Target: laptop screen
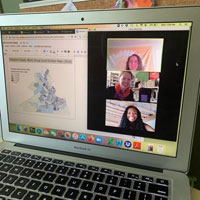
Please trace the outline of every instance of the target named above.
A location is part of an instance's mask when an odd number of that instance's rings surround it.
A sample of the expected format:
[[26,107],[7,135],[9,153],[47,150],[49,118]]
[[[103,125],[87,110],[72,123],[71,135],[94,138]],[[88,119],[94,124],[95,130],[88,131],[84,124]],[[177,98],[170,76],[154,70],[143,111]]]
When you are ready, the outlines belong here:
[[2,42],[6,87],[6,92],[9,128],[10,132],[64,140],[121,149],[125,151],[136,151],[167,156],[176,157],[184,89],[185,76],[187,72],[187,53],[189,45],[192,22],[158,23],[116,24],[65,25],[2,27]]

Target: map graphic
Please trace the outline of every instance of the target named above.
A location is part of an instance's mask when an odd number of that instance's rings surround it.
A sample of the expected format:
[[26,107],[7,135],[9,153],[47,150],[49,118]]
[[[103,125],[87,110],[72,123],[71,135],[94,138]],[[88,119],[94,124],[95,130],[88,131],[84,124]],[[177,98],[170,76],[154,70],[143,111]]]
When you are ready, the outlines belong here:
[[50,75],[49,69],[45,69],[43,73],[35,73],[35,80],[29,87],[30,91],[31,89],[34,95],[29,99],[22,103],[21,105],[25,111],[33,112],[50,113],[56,113],[64,111],[64,113],[66,113],[67,103],[65,98],[58,97],[56,94],[56,89],[53,85],[51,76]]

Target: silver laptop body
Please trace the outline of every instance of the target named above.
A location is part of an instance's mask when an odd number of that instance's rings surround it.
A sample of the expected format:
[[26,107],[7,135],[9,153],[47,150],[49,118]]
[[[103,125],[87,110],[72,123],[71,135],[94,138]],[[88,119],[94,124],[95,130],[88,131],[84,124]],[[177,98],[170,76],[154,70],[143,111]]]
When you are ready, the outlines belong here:
[[[1,132],[3,141],[0,145],[1,151],[1,161],[0,172],[6,176],[13,175],[11,170],[17,165],[14,159],[22,158],[42,163],[47,162],[58,165],[62,168],[67,166],[67,171],[62,175],[68,177],[69,181],[63,186],[65,191],[59,195],[55,191],[60,185],[54,182],[52,187],[47,194],[40,188],[27,190],[27,186],[16,186],[16,182],[20,177],[21,172],[15,175],[16,180],[9,184],[5,177],[1,181],[0,196],[6,199],[16,199],[20,196],[14,196],[15,190],[6,193],[5,186],[16,187],[21,192],[25,190],[24,200],[31,191],[37,193],[36,200],[51,194],[53,199],[70,199],[66,192],[75,188],[69,183],[72,176],[68,172],[76,167],[80,170],[93,173],[87,181],[93,181],[95,172],[102,173],[107,176],[117,177],[114,185],[106,179],[101,181],[108,189],[102,193],[97,189],[98,181],[89,190],[84,190],[82,185],[86,180],[81,175],[77,175],[81,182],[75,189],[80,192],[74,199],[134,199],[190,200],[190,189],[187,174],[189,166],[196,114],[198,106],[199,85],[200,75],[199,61],[200,7],[171,7],[163,8],[104,10],[84,11],[60,13],[40,13],[0,15],[1,36],[0,41],[0,88]],[[135,107],[141,112],[143,130],[136,126],[122,126],[122,117],[129,105]],[[127,58],[137,54],[142,58],[143,68],[139,69],[127,68]],[[128,81],[130,88],[126,94],[117,93],[121,78],[125,74],[132,77]],[[125,179],[131,180],[129,186],[122,184]],[[35,164],[29,169],[39,170],[39,166]],[[158,190],[151,189],[155,184],[159,185]],[[133,94],[131,99],[126,100],[127,94]],[[138,181],[146,186],[141,190]],[[159,186],[162,190],[167,184],[168,190],[159,191]],[[44,166],[44,177],[49,173]],[[27,179],[36,180],[31,174]],[[55,170],[54,174],[58,177],[60,172]],[[41,177],[41,185],[47,183]],[[10,170],[6,168],[4,163],[9,164]],[[112,96],[112,91],[117,92]],[[121,183],[121,189],[117,189]]]

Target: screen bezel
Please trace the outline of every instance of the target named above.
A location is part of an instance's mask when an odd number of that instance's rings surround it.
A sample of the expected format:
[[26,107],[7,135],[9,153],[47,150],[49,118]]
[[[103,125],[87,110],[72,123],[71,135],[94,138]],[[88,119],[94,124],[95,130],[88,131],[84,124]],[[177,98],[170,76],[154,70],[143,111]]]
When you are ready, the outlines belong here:
[[133,151],[127,151],[119,149],[81,143],[74,142],[70,142],[63,140],[57,140],[49,138],[38,137],[34,136],[9,132],[8,123],[8,118],[6,98],[5,84],[2,54],[2,48],[0,51],[0,66],[1,64],[0,72],[1,76],[0,83],[0,101],[2,132],[4,141],[54,149],[86,155],[115,160],[119,160],[123,162],[128,162],[148,166],[165,169],[175,170],[184,172],[188,171],[191,148],[194,129],[195,128],[194,123],[196,117],[198,97],[199,83],[198,49],[200,42],[198,39],[200,30],[200,21],[199,19],[200,7],[176,7],[172,8],[159,8],[115,10],[89,11],[62,13],[44,13],[5,15],[0,16],[0,26],[13,26],[36,25],[83,24],[113,23],[164,22],[178,22],[189,21],[193,23],[192,28],[191,40],[189,52],[187,75],[185,82],[185,90],[183,98],[182,115],[180,125],[180,135],[178,143],[177,156],[176,158],[171,157],[149,154]]

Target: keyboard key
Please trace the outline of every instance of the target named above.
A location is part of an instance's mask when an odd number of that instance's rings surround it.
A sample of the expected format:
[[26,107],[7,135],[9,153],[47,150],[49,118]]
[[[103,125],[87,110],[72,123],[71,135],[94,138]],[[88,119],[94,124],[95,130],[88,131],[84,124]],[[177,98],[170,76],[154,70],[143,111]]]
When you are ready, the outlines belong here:
[[24,164],[22,163],[25,162],[26,159],[19,157],[17,158],[13,161],[13,164],[18,165]]
[[81,182],[81,180],[79,179],[71,178],[68,184],[68,186],[76,188],[78,188]]
[[12,184],[18,177],[14,175],[10,175],[6,177],[3,181],[3,183]]
[[52,196],[44,195],[40,195],[42,196],[38,199],[41,200],[53,200],[53,197]]
[[27,167],[31,167],[37,162],[35,160],[31,160],[29,159],[25,161],[23,165],[23,166]]
[[67,193],[65,194],[65,198],[74,200],[78,198],[77,197],[79,193],[79,191],[74,189],[70,189],[72,188],[68,189]]
[[114,197],[118,197],[119,198],[121,194],[122,190],[121,188],[115,187],[110,187],[110,189],[108,195]]
[[67,161],[66,162],[65,160],[64,165],[68,166],[72,166],[71,167],[75,165],[75,163]]
[[92,191],[94,184],[94,182],[88,181],[83,181],[82,186],[81,184],[81,189],[89,191]]
[[36,170],[31,177],[35,179],[36,179],[40,180],[45,174],[45,172],[43,171]]
[[99,167],[91,166],[90,167],[89,165],[88,170],[95,171],[99,171]]
[[124,192],[123,199],[130,200],[136,200],[136,192],[134,191],[129,190],[125,190]]
[[95,200],[107,200],[107,197],[106,196],[96,195],[94,199]]
[[29,181],[29,179],[27,178],[20,177],[15,183],[14,185],[17,186],[24,187]]
[[16,156],[20,156],[21,154],[21,152],[13,151],[11,154],[11,155]]
[[8,175],[6,173],[0,172],[0,181],[1,181]]
[[103,181],[105,177],[105,175],[104,174],[96,173],[95,173],[92,179],[94,181],[103,182]]
[[119,185],[119,186],[129,188],[131,187],[131,180],[130,179],[122,178],[121,179]]
[[26,168],[21,172],[21,176],[29,177],[34,171],[33,169]]
[[80,178],[86,179],[90,179],[91,175],[92,177],[92,172],[84,170],[83,170],[80,176]]
[[17,189],[16,189],[14,193],[13,193],[11,197],[17,199],[22,199],[25,195],[27,192],[28,191],[20,188],[19,188]]
[[162,185],[150,184],[149,185],[148,191],[154,194],[163,195],[164,196],[168,196],[168,187]]
[[104,168],[102,168],[101,171],[102,173],[111,174],[112,172],[112,170]]
[[47,164],[47,165],[44,170],[46,171],[53,172],[54,172],[57,167],[57,165],[53,164]]
[[135,179],[135,180],[139,179],[139,175],[130,173],[128,173],[128,178]]
[[56,171],[56,173],[57,173],[65,175],[68,169],[68,167],[63,166],[59,166]]
[[28,193],[25,197],[24,199],[27,200],[35,200],[39,197],[39,193],[33,192],[28,192]]
[[14,156],[8,155],[10,156],[6,156],[3,160],[3,162],[11,163],[17,158]]
[[48,173],[47,173],[43,179],[45,181],[49,182],[53,182],[57,175],[56,174]]
[[118,171],[114,171],[114,175],[118,176],[125,177],[125,172]]
[[22,153],[21,156],[21,157],[26,158],[27,158],[31,157],[31,154],[26,153]]
[[40,192],[49,193],[50,191],[53,187],[53,185],[48,183],[44,183],[40,186],[39,190]]
[[149,182],[153,182],[153,177],[143,176],[142,175],[142,180]]
[[5,164],[7,163],[3,164],[0,168],[0,171],[7,172],[14,166],[10,164]]
[[59,196],[62,196],[66,189],[65,187],[57,186],[55,186],[52,192],[51,193],[51,194]]
[[65,176],[58,176],[58,177],[55,182],[56,183],[62,185],[66,185],[67,182],[69,178]]
[[7,156],[5,154],[0,154],[0,160],[2,160]]
[[32,154],[31,159],[36,160],[40,160],[41,158],[42,157],[37,155],[33,155]]
[[8,154],[9,154],[13,151],[5,149],[1,151],[3,152],[1,153]]
[[155,196],[155,200],[167,200],[167,198],[159,196]]
[[42,161],[47,162],[51,162],[52,160],[52,158],[44,157],[43,156]]
[[108,175],[106,181],[105,181],[107,184],[116,185],[118,180],[118,177]]
[[6,185],[6,186],[3,187],[0,191],[0,195],[9,196],[15,189],[15,187]]
[[79,175],[80,171],[80,170],[81,169],[71,168],[68,173],[69,176],[72,176],[77,177]]
[[169,184],[169,181],[164,179],[157,179],[156,182],[160,184],[167,185]]
[[99,183],[96,185],[95,192],[101,194],[105,194],[108,188],[108,186],[104,184],[99,184]]
[[23,169],[23,167],[19,166],[14,166],[10,171],[10,173],[15,174],[19,174]]
[[83,164],[77,164],[76,166],[77,168],[86,169],[87,165]]
[[42,170],[45,166],[46,164],[47,163],[43,162],[38,161],[33,167],[34,169],[38,169]]
[[145,182],[135,181],[134,186],[133,188],[137,190],[144,191],[145,191],[146,183]]
[[28,190],[29,189],[35,190],[40,186],[41,182],[36,180],[31,180],[29,184],[27,186]]
[[79,198],[79,200],[91,200],[93,196],[93,194],[91,193],[86,192],[82,192]]
[[52,162],[55,164],[62,164],[63,162],[63,160],[54,159]]
[[152,195],[144,193],[140,193],[139,195],[139,199],[137,200],[152,200]]

